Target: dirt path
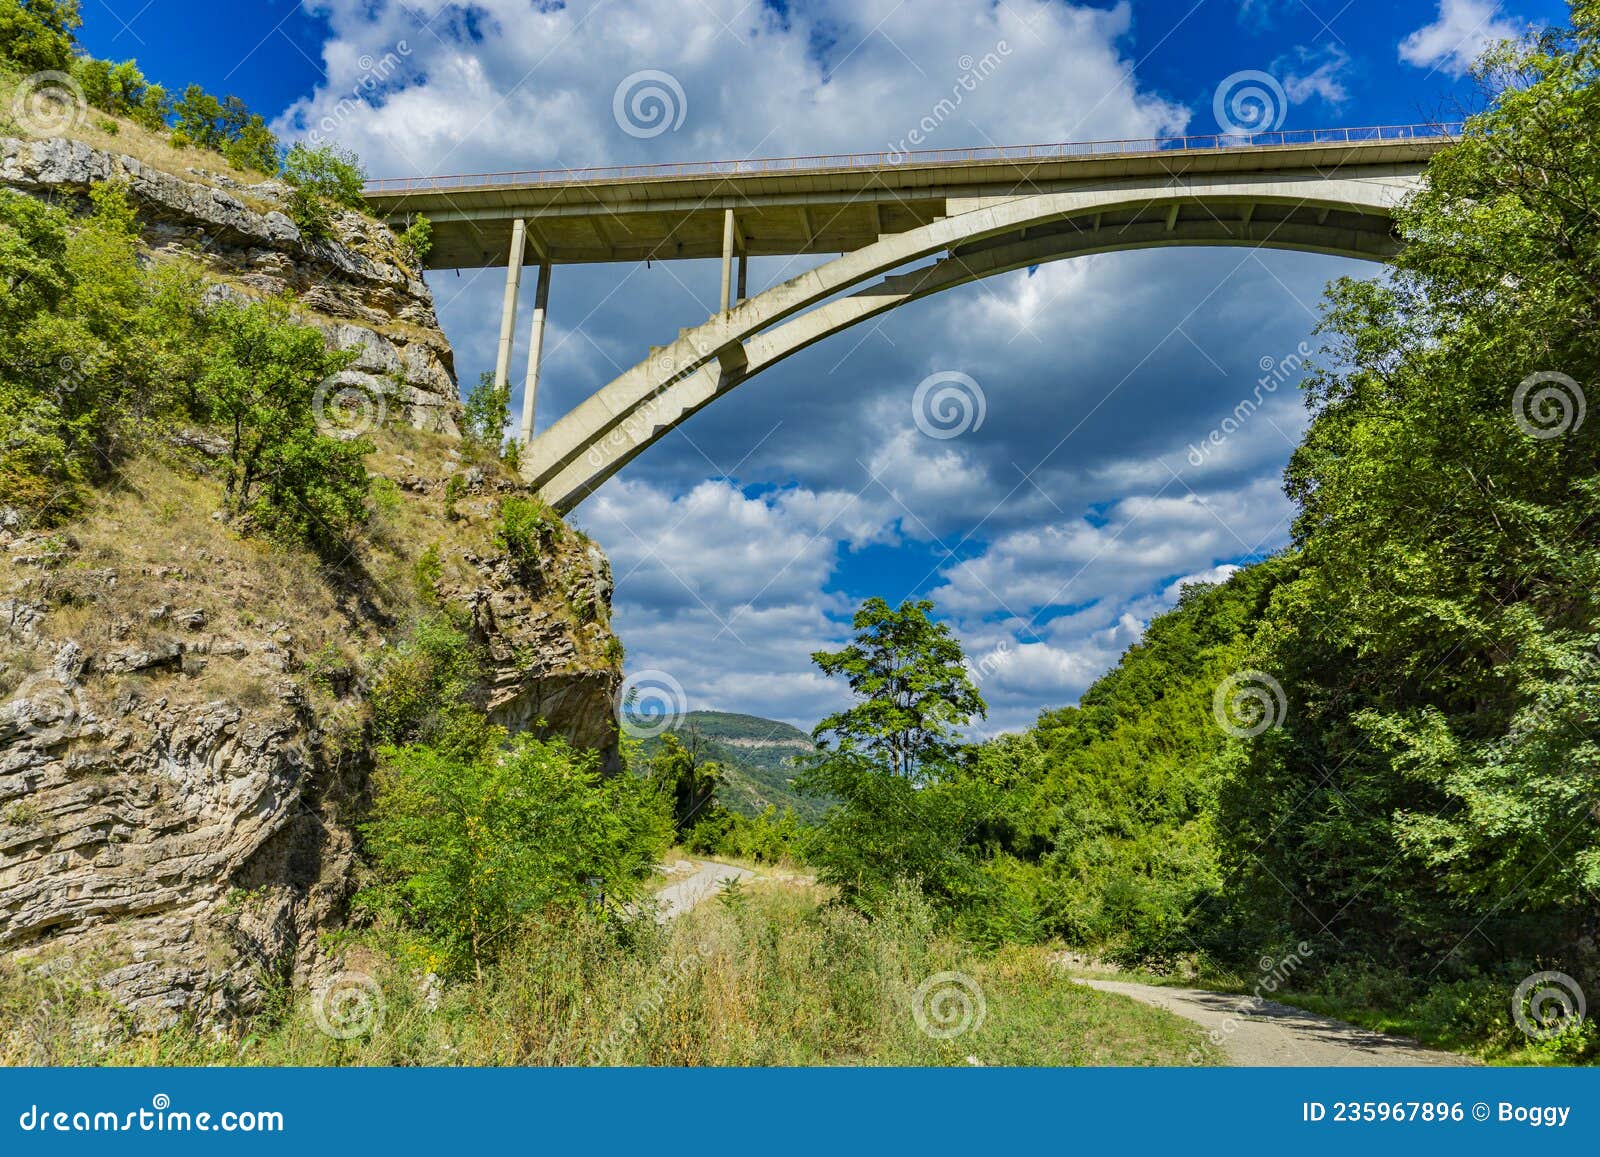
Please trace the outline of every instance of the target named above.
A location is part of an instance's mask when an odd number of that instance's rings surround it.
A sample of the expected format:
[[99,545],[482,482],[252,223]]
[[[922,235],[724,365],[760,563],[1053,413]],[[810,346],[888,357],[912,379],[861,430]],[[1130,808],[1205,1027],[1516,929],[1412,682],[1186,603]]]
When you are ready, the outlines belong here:
[[694,861],[695,870],[685,878],[664,887],[655,894],[658,901],[657,921],[664,924],[689,911],[703,901],[719,893],[730,883],[755,877],[755,873],[740,867],[708,861]]
[[1253,997],[1129,982],[1079,978],[1077,982],[1103,991],[1124,995],[1179,1015],[1202,1026],[1235,1066],[1444,1066],[1477,1064],[1472,1059],[1428,1049],[1413,1041],[1383,1034],[1272,1001],[1256,1001]]

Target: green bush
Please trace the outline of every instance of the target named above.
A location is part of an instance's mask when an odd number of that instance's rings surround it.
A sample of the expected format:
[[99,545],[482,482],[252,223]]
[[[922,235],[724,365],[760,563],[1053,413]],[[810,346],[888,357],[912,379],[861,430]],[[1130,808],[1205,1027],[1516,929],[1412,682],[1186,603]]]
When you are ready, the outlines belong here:
[[395,746],[426,744],[456,755],[469,755],[482,750],[491,738],[482,711],[469,700],[485,673],[485,656],[463,627],[445,612],[420,619],[407,638],[386,652],[375,675],[371,697],[375,738],[379,744]]
[[500,503],[500,518],[494,532],[495,545],[508,554],[519,568],[528,571],[535,568],[543,551],[546,538],[560,526],[559,518],[550,506],[536,496],[510,496]]
[[390,906],[437,941],[454,970],[479,972],[509,946],[528,921],[544,912],[577,912],[600,893],[617,902],[631,899],[665,847],[666,825],[655,794],[632,776],[601,777],[595,753],[578,753],[558,739],[543,742],[522,735],[507,750],[492,746],[474,755],[453,755],[424,745],[385,749],[375,778],[372,814],[362,830],[384,883],[366,895],[367,905]]
[[282,165],[282,178],[300,191],[342,207],[359,211],[365,209],[364,192],[365,174],[358,158],[353,152],[328,144],[312,147],[297,142],[284,157]]

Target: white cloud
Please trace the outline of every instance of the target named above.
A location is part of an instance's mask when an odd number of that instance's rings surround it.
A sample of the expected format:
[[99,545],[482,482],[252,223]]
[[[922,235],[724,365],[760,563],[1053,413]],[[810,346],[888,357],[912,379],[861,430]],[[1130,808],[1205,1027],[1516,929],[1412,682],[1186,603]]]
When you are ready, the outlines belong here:
[[1319,50],[1298,46],[1293,56],[1274,63],[1273,71],[1282,75],[1285,94],[1292,104],[1302,104],[1314,98],[1320,99],[1337,109],[1348,99],[1349,94],[1342,77],[1351,64],[1351,56],[1335,42]]
[[1433,22],[1409,34],[1399,45],[1399,56],[1402,61],[1417,67],[1443,71],[1454,77],[1462,76],[1485,47],[1495,41],[1515,37],[1521,31],[1515,22],[1502,16],[1500,6],[1495,0],[1440,0],[1438,14]]
[[[276,126],[290,137],[337,114],[338,136],[384,175],[592,165],[615,161],[745,156],[893,147],[949,101],[923,143],[928,147],[1031,141],[1149,136],[1183,129],[1186,109],[1140,89],[1123,46],[1133,20],[1127,0],[1109,9],[1027,0],[998,5],[975,0],[909,5],[899,0],[825,0],[779,12],[747,0],[615,0],[555,6],[524,0],[478,0],[468,14],[460,5],[389,0],[325,0],[333,38],[323,49],[328,83],[286,111]],[[646,69],[669,73],[684,93],[682,127],[642,140],[623,131],[613,118],[613,95],[624,78]],[[340,100],[363,89],[362,57],[381,60],[404,42],[404,70],[385,84],[382,105],[340,108]],[[986,58],[995,63],[969,88],[958,83]]]

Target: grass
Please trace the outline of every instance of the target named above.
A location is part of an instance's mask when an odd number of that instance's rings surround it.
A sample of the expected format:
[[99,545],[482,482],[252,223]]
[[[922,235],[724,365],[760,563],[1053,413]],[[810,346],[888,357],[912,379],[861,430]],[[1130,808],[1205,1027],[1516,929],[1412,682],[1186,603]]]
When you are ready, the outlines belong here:
[[[482,977],[440,985],[428,978],[429,950],[390,925],[347,937],[339,948],[346,969],[368,978],[384,1009],[380,1026],[350,1040],[335,1040],[318,1028],[311,993],[285,993],[273,1013],[217,1037],[180,1026],[150,1037],[132,1034],[92,989],[62,972],[40,979],[21,966],[0,972],[0,1059],[7,1063],[311,1065],[1158,1065],[1217,1059],[1198,1028],[1167,1013],[1076,985],[1037,948],[984,955],[936,931],[925,903],[908,893],[872,920],[829,901],[827,891],[801,882],[743,885],[661,930],[649,918],[610,926],[584,918],[531,928],[508,957]],[[919,1028],[918,1007],[931,1025],[966,1029],[943,1037]]]

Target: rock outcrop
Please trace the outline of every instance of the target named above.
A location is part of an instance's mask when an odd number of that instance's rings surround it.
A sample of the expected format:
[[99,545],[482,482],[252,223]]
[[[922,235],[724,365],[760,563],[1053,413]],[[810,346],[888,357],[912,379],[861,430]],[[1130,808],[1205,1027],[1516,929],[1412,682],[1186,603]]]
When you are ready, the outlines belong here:
[[308,243],[280,209],[281,187],[184,178],[72,140],[0,140],[0,186],[54,199],[82,197],[94,181],[124,179],[137,201],[150,250],[200,261],[216,295],[289,293],[299,316],[359,355],[343,380],[384,397],[390,422],[369,467],[392,480],[373,529],[351,564],[333,570],[241,537],[213,515],[210,485],[159,461],[142,462],[76,522],[44,532],[0,509],[0,958],[39,977],[70,971],[112,993],[145,1027],[166,1025],[187,1014],[220,1021],[257,1009],[282,985],[312,981],[325,964],[318,935],[342,921],[357,877],[357,824],[371,771],[371,673],[403,638],[415,609],[414,574],[427,551],[437,598],[459,608],[491,662],[480,705],[496,723],[557,733],[618,766],[615,712],[619,649],[609,630],[611,576],[603,554],[553,518],[536,561],[515,563],[494,542],[499,503],[522,488],[495,464],[469,464],[455,439],[460,410],[449,345],[436,325],[430,293],[385,226],[353,213],[339,215],[333,240]]
[[420,428],[454,434],[459,408],[451,348],[437,325],[431,292],[386,226],[356,212],[337,212],[328,240],[307,240],[283,209],[288,190],[276,180],[247,185],[217,173],[195,169],[188,179],[155,168],[130,155],[112,153],[69,138],[20,139],[0,136],[0,186],[42,197],[85,197],[94,183],[124,181],[138,206],[151,253],[196,259],[220,285],[258,296],[290,294],[303,321],[322,327],[338,347],[360,349],[359,359],[337,379],[383,399],[385,407]]

